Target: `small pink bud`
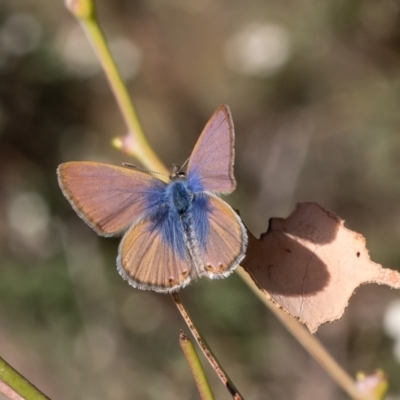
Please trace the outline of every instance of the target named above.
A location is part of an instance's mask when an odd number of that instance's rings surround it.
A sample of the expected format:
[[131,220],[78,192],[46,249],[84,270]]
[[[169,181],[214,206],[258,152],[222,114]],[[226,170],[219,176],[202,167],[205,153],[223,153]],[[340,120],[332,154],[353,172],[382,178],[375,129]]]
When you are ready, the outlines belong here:
[[94,1],[92,0],[65,0],[65,5],[75,17],[82,19],[87,19],[93,17],[95,8]]

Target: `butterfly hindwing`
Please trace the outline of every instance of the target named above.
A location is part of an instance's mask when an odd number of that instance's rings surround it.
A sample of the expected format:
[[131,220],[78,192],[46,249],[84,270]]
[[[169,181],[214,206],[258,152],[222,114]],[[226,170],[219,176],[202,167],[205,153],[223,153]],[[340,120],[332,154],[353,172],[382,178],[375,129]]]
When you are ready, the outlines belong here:
[[119,272],[133,287],[165,293],[173,292],[185,286],[191,281],[192,264],[179,220],[173,216],[169,215],[168,211],[163,215],[157,215],[142,219],[132,226],[123,237],[119,249],[119,254],[117,262]]
[[60,165],[58,169],[58,177],[60,186],[64,194],[80,217],[99,234],[105,236],[111,236],[119,233],[128,227],[156,204],[163,195],[166,184],[146,173],[132,169],[95,162],[69,162]]
[[234,156],[234,133],[232,117],[228,107],[222,104],[214,113],[208,122],[197,142],[190,158],[188,166],[188,179],[192,187],[197,191],[206,191],[228,193],[232,192],[236,188],[236,183],[233,172]]
[[239,217],[231,207],[225,202],[213,194],[208,194],[204,193],[200,198],[202,202],[194,201],[192,209],[193,215],[195,233],[201,250],[201,262],[195,262],[197,270],[200,265],[202,269],[197,271],[198,276],[207,276],[210,278],[221,278],[230,274],[244,257],[247,241],[247,232]]

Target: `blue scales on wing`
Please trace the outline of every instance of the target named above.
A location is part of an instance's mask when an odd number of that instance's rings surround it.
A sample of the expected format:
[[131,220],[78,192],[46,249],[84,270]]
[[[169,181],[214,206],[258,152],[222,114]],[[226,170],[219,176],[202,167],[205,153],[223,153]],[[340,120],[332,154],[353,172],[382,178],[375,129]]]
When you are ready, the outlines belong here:
[[117,262],[119,272],[132,286],[142,289],[153,290],[161,292],[172,292],[190,283],[192,263],[184,235],[180,218],[175,208],[171,207],[166,200],[159,203],[151,213],[140,220],[126,233],[119,247],[119,256]]

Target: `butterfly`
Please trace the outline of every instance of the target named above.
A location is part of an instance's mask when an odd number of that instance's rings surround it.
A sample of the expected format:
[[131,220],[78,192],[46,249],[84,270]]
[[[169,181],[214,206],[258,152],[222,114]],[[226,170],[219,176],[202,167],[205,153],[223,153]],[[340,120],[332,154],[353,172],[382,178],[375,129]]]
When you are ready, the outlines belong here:
[[227,277],[244,258],[247,244],[246,230],[238,215],[218,194],[232,192],[236,186],[233,170],[234,158],[234,133],[232,117],[228,106],[222,105],[215,111],[202,132],[189,159],[186,175],[177,164],[173,166],[169,184],[141,170],[95,162],[66,162],[57,167],[58,181],[63,193],[79,216],[100,236],[124,235],[118,249],[117,268],[122,277],[136,288],[165,293],[175,292],[184,287],[192,280],[204,276],[212,279]]

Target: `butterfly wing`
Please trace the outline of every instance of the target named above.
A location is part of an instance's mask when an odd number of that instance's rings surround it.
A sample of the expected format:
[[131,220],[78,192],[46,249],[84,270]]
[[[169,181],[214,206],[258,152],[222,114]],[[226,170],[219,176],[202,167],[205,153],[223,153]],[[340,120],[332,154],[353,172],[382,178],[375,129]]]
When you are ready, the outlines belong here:
[[207,276],[212,279],[225,277],[229,275],[241,261],[244,257],[247,244],[247,233],[245,228],[239,217],[229,205],[218,197],[211,194],[203,194],[208,202],[204,208],[204,203],[197,206],[196,202],[193,203],[193,216],[195,229],[202,251],[202,264],[195,263],[198,270],[200,264],[202,269],[196,273],[200,276]]
[[58,170],[58,176],[59,184],[64,194],[80,217],[100,235],[107,236],[118,234],[129,226],[136,220],[160,202],[164,195],[165,183],[141,171],[94,162],[70,162],[59,165]]
[[194,189],[195,192],[206,191],[228,193],[232,192],[236,188],[236,183],[233,172],[234,156],[234,131],[232,118],[228,106],[222,104],[214,113],[208,122],[196,144],[189,161],[187,174],[190,186]]
[[118,270],[122,277],[130,283],[133,287],[146,290],[153,290],[158,292],[167,293],[173,292],[185,286],[191,281],[192,263],[187,249],[178,215],[172,216],[168,212],[159,213],[147,218],[142,219],[132,226],[122,239],[119,249],[119,255],[117,260]]

